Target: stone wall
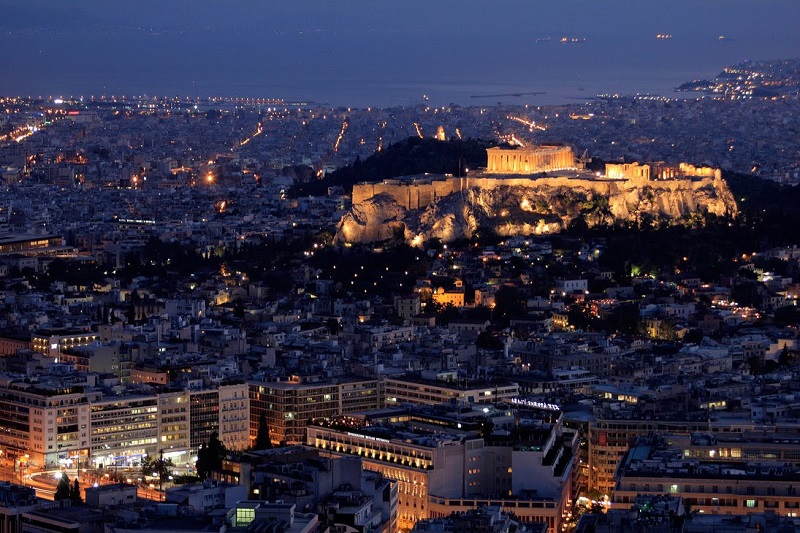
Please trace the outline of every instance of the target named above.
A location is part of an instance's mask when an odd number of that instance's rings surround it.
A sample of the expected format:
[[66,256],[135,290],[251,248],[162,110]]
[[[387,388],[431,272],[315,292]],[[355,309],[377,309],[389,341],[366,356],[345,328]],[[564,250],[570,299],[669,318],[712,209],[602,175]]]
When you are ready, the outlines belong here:
[[389,196],[399,205],[407,209],[416,209],[423,208],[434,203],[437,199],[442,198],[463,190],[466,178],[457,178],[450,176],[415,178],[401,180],[393,179],[375,183],[362,183],[354,185],[352,196],[353,206],[381,194]]
[[597,177],[584,171],[576,176],[514,177],[499,176],[495,177],[483,173],[473,172],[468,177],[436,176],[412,177],[408,179],[391,179],[376,183],[363,183],[354,185],[352,196],[353,206],[379,195],[386,195],[407,210],[422,209],[433,204],[439,199],[474,188],[489,190],[502,186],[580,188],[602,195],[617,194],[647,186],[663,190],[701,189],[710,186],[716,186],[721,177],[721,170],[708,167],[697,167],[683,163],[678,166],[657,166],[658,177],[651,179],[651,165],[627,164],[607,164],[605,177]]

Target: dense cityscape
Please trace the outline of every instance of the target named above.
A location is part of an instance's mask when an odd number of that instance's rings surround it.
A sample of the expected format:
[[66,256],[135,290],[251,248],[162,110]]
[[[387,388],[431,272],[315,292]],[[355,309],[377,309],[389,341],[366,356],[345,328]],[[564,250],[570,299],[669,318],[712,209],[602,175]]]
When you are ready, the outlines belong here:
[[[385,108],[333,108],[281,99],[135,96],[4,96],[0,106],[0,531],[269,531],[293,532],[597,531],[800,531],[800,366],[798,340],[800,284],[798,97],[798,60],[748,62],[725,68],[716,80],[687,82],[685,99],[648,95],[603,95],[562,106],[507,105],[429,106],[423,94],[414,105]],[[480,202],[498,211],[492,216],[466,213]],[[467,221],[458,234],[451,231],[459,209]]]

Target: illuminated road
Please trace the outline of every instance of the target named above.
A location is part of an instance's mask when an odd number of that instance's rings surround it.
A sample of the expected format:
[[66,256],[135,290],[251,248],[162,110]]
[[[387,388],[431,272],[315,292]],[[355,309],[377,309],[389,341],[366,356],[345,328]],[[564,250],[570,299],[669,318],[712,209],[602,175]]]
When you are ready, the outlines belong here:
[[505,118],[520,123],[528,127],[531,132],[535,130],[546,131],[547,127],[530,120],[520,117],[512,116],[510,115]]
[[44,471],[31,474],[26,474],[24,477],[24,485],[29,486],[35,489],[37,496],[44,499],[53,500],[58,482],[54,475],[56,471]]
[[[57,474],[67,474],[72,483],[77,475],[77,470],[70,470],[63,472],[59,470],[51,470],[24,475],[24,485],[34,488],[38,497],[53,501],[58,482]],[[143,484],[138,484],[137,493],[137,498],[163,502],[165,496],[160,492],[156,486],[151,488]],[[0,478],[20,484],[18,473],[14,473],[13,469],[0,468]],[[81,486],[82,496],[85,501],[85,489],[93,484],[95,478],[89,474],[85,474],[78,479]],[[102,485],[111,484],[116,482],[102,475],[96,482]],[[13,476],[13,479],[4,477],[8,469]],[[122,479],[128,483],[138,483],[133,479]]]
[[343,122],[339,133],[335,142],[333,146],[333,151],[338,152],[340,145],[345,134],[347,130],[349,122],[346,117]]
[[[254,134],[249,137],[246,138],[237,145],[240,147],[244,146],[247,144],[253,139],[262,134],[263,132],[263,127],[261,122],[257,123],[257,128]],[[230,149],[234,151],[234,148]]]

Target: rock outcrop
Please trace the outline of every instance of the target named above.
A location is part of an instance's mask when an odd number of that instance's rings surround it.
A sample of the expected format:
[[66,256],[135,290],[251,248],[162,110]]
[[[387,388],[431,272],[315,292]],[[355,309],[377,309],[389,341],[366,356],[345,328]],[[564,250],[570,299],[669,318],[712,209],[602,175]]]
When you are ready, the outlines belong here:
[[405,238],[407,210],[401,206],[389,195],[380,194],[353,205],[351,209],[340,221],[336,237],[337,242],[378,242],[400,237]]
[[580,216],[589,226],[639,220],[646,216],[671,220],[676,223],[687,220],[694,214],[708,212],[716,215],[735,214],[737,210],[735,201],[725,182],[718,177],[688,177],[660,180],[549,177],[524,179],[480,178],[471,180],[441,176],[428,178],[438,183],[437,190],[442,190],[441,181],[458,180],[462,183],[447,187],[448,195],[433,196],[428,203],[413,203],[417,208],[408,208],[397,201],[407,196],[405,189],[420,188],[419,180],[405,184],[402,179],[392,181],[393,191],[362,197],[341,220],[337,235],[337,242],[364,243],[400,239],[416,245],[435,238],[445,242],[472,236],[479,227],[486,227],[501,235],[546,234],[559,232]]

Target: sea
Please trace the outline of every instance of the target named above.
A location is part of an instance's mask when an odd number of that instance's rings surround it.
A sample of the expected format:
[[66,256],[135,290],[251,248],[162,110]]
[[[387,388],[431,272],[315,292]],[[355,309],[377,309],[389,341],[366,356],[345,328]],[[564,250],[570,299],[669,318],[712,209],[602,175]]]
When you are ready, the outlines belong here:
[[158,30],[139,28],[110,31],[102,26],[96,31],[11,30],[0,33],[0,95],[42,96],[47,97],[118,95],[267,98],[337,107],[383,107],[427,105],[565,104],[588,100],[599,94],[676,96],[675,87],[689,80],[713,78],[723,67],[747,60],[800,57],[800,37],[796,31],[774,32],[757,26],[751,32],[736,26],[731,34],[722,27],[696,25],[684,32],[680,26],[651,24],[646,27],[632,26],[628,31],[610,30],[601,26],[576,26],[552,31],[540,24],[536,31],[517,25],[513,31],[479,28],[462,31],[434,28],[387,30],[352,28],[346,30],[238,31],[234,29]]

